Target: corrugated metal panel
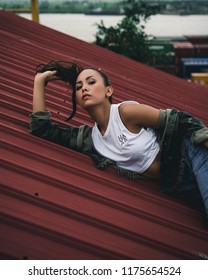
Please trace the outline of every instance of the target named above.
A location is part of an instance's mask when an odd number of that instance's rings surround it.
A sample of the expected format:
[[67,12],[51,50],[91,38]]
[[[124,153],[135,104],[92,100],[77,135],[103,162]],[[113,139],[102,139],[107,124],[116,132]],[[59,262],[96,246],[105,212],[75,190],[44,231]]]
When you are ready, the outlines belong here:
[[[197,259],[208,255],[208,231],[202,214],[182,204],[178,200],[159,193],[159,185],[150,181],[133,181],[120,177],[110,168],[105,171],[96,170],[90,159],[83,155],[32,136],[28,132],[28,116],[31,112],[34,71],[37,64],[53,59],[70,60],[74,59],[82,64],[100,67],[110,75],[115,89],[114,102],[132,99],[160,108],[175,107],[189,111],[207,123],[208,90],[151,68],[96,46],[65,35],[2,10],[0,16],[1,29],[0,34],[1,87],[2,111],[2,162],[0,215],[1,223],[0,237],[1,241],[0,257],[4,259],[20,259],[24,258],[35,259]],[[64,120],[70,113],[70,98],[67,93],[67,88],[61,84],[56,83],[49,85],[47,96],[48,109],[52,111],[53,120],[61,124],[65,124]],[[84,123],[93,124],[85,112],[79,110],[71,124],[78,125]]]

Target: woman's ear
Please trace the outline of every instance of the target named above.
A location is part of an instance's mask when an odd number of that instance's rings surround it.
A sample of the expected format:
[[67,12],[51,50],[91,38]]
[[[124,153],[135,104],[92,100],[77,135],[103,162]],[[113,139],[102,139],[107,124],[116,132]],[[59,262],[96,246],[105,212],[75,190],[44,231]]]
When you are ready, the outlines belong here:
[[111,86],[107,86],[106,91],[106,96],[108,97],[112,96],[113,92],[113,87]]

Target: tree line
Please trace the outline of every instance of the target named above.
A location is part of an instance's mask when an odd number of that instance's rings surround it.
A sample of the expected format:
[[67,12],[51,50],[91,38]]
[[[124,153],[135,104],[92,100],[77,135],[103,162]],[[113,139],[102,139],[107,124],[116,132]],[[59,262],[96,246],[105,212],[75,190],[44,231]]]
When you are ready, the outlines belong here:
[[[62,2],[50,2],[47,0],[39,2],[39,13],[83,13],[91,14],[89,13],[116,14],[124,14],[124,9],[133,4],[137,2],[134,0],[129,0],[117,2],[105,2],[104,0],[99,2],[95,2],[83,1],[84,2],[76,1],[72,1],[66,0]],[[188,1],[185,1],[180,1],[145,1],[150,6],[160,6],[160,14],[182,14],[180,15],[189,14],[208,14],[208,1],[203,0],[196,1],[192,0]],[[1,7],[7,9],[26,9],[30,8],[30,1],[9,2],[5,0],[1,0]]]

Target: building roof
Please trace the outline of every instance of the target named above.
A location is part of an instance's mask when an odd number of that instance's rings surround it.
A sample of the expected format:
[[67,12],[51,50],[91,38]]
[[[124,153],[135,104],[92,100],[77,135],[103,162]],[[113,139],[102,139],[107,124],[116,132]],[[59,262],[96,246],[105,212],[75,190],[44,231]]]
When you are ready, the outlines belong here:
[[[54,59],[68,61],[74,60],[86,66],[90,65],[101,68],[110,75],[114,89],[114,103],[126,100],[136,100],[160,108],[176,107],[191,112],[207,124],[208,90],[202,87],[159,71],[97,46],[71,37],[5,11],[0,11],[1,98],[2,102],[2,166],[0,196],[0,237],[1,241],[0,258],[5,259],[199,259],[208,257],[208,230],[202,213],[187,206],[177,199],[160,193],[159,185],[153,181],[131,180],[119,176],[112,168],[102,171],[96,169],[90,159],[84,155],[38,138],[28,133],[28,124],[32,106],[32,93],[34,74],[37,65]],[[49,84],[46,95],[48,108],[52,113],[52,120],[66,126],[65,118],[71,113],[71,101],[67,87],[60,82]],[[85,123],[92,125],[92,122],[84,111],[79,109],[71,124],[78,125]]]

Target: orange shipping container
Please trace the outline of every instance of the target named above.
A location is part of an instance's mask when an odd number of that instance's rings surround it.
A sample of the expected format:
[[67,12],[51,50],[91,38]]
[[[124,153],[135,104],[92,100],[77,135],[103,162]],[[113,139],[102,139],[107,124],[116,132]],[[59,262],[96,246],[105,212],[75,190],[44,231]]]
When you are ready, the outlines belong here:
[[208,73],[192,73],[191,78],[192,82],[197,83],[195,84],[199,84],[208,88]]

